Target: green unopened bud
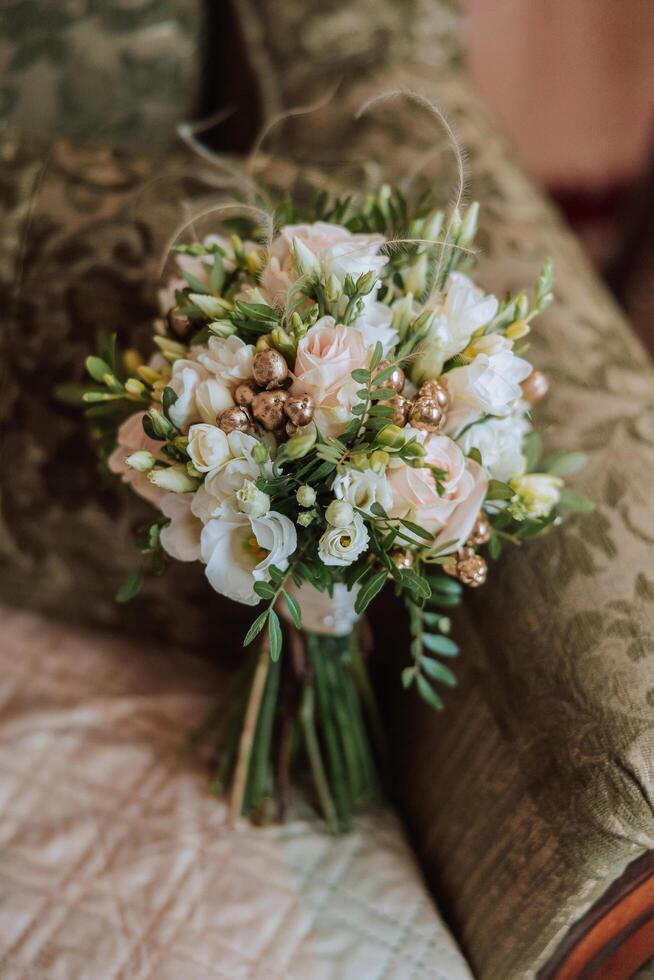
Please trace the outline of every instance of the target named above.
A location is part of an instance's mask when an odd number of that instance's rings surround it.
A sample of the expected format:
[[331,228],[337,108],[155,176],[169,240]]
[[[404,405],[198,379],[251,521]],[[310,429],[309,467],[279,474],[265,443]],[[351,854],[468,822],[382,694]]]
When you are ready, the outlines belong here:
[[390,456],[385,450],[374,450],[370,457],[370,468],[377,474],[383,474],[390,460]]
[[529,310],[529,299],[524,291],[518,294],[515,301],[516,319],[524,319]]
[[143,450],[132,453],[125,461],[130,468],[142,473],[146,473],[150,471],[155,464],[156,460],[155,456],[150,452],[146,450]]
[[351,455],[350,460],[350,464],[355,468],[361,470],[365,470],[368,466],[368,455],[364,452],[356,452]]
[[419,255],[417,259],[408,271],[404,278],[404,284],[405,290],[419,296],[425,292],[427,285],[429,270],[429,258],[428,253],[424,252]]
[[418,355],[410,365],[409,372],[411,380],[416,386],[419,386],[425,381],[431,378],[438,377],[442,372],[444,361],[442,352],[439,344],[426,339],[417,348]]
[[246,480],[240,490],[237,491],[236,496],[240,511],[253,518],[261,517],[268,513],[271,501],[269,495],[257,488],[254,482],[250,480]]
[[289,326],[293,334],[297,337],[301,336],[305,333],[307,328],[300,315],[296,310],[291,317]]
[[215,320],[208,324],[208,329],[211,334],[223,338],[227,338],[236,333],[236,326],[229,321],[225,320]]
[[170,357],[174,356],[179,357],[184,357],[187,352],[187,348],[182,344],[167,337],[155,335],[152,340],[165,356]]
[[303,527],[308,527],[316,518],[318,514],[314,511],[305,511],[300,513],[296,519],[296,523]]
[[356,285],[356,291],[361,296],[369,294],[376,285],[377,279],[375,272],[371,269],[357,278]]
[[399,449],[404,445],[405,441],[404,433],[400,427],[391,423],[383,428],[377,435],[377,442],[384,446],[394,449]]
[[451,215],[449,222],[449,234],[451,239],[456,239],[461,232],[462,224],[462,220],[460,212],[458,208],[456,208]]
[[354,517],[354,511],[352,505],[348,502],[344,500],[333,500],[329,505],[325,513],[325,517],[328,523],[335,527],[347,527],[352,524]]
[[424,446],[417,439],[413,439],[406,443],[403,449],[402,456],[407,462],[414,463],[423,461],[426,454]]
[[402,340],[414,318],[413,308],[414,302],[412,293],[408,293],[393,303],[391,308],[393,313],[392,322],[392,326],[399,332]]
[[316,500],[316,493],[312,486],[306,484],[299,487],[296,493],[296,498],[299,505],[303,507],[312,507]]
[[316,442],[317,436],[315,426],[307,427],[308,431],[300,433],[290,438],[282,447],[280,451],[280,457],[291,460],[297,460],[303,458],[312,449]]
[[235,234],[231,234],[231,243],[235,258],[239,261],[244,260],[244,249],[242,240],[239,235]]
[[266,462],[269,458],[269,454],[266,446],[261,443],[256,444],[252,451],[252,458],[257,464],[261,464]]
[[423,238],[430,241],[436,241],[440,238],[442,231],[444,219],[444,214],[441,210],[437,210],[426,218],[422,234]]
[[479,210],[479,202],[473,202],[467,210],[460,228],[458,239],[458,243],[464,247],[468,247],[473,243],[477,230]]
[[157,408],[151,408],[147,414],[155,434],[158,438],[166,438],[173,430],[173,425]]
[[195,491],[199,484],[198,480],[190,477],[183,466],[174,466],[170,467],[152,469],[148,474],[149,481],[159,488],[177,493],[183,493]]
[[296,354],[296,345],[290,335],[281,327],[274,327],[270,334],[270,339],[273,347],[285,356],[284,357],[292,363],[294,362]]
[[293,263],[298,275],[311,277],[320,275],[320,264],[314,253],[299,238],[295,237],[292,242],[291,251]]
[[328,278],[325,284],[325,296],[329,303],[333,303],[337,301],[341,295],[342,289],[341,284],[338,279],[333,273]]
[[146,387],[142,382],[135,378],[130,378],[125,383],[125,390],[128,395],[139,400],[145,395],[147,391]]
[[225,313],[232,313],[233,307],[230,302],[220,298],[205,294],[199,293],[190,293],[189,298],[192,302],[204,315],[212,320],[224,317]]

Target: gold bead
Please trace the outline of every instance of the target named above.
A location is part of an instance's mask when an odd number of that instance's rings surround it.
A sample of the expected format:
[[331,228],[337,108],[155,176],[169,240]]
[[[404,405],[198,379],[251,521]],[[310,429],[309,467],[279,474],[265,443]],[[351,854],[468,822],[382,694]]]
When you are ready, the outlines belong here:
[[288,367],[285,359],[280,352],[272,349],[256,352],[253,361],[253,376],[257,385],[268,390],[279,389],[288,378]]
[[442,411],[445,413],[449,410],[451,399],[445,378],[441,378],[440,380],[432,379],[425,381],[421,386],[418,393],[418,398],[428,398],[437,402]]
[[296,424],[290,420],[286,422],[285,429],[286,434],[290,438],[296,435],[302,435],[308,433],[312,427],[310,423],[304,426]]
[[471,532],[467,540],[467,544],[473,547],[481,546],[489,541],[492,533],[492,529],[489,520],[482,510],[478,515],[476,519]]
[[410,412],[409,421],[416,428],[430,432],[435,432],[440,430],[444,426],[446,419],[446,412],[438,403],[435,399],[428,397],[420,396],[414,402]]
[[402,428],[407,424],[412,407],[412,402],[401,394],[397,395],[383,404],[387,405],[392,408],[393,412],[392,423]]
[[285,422],[285,405],[289,396],[286,391],[280,389],[259,392],[253,399],[251,405],[251,411],[257,421],[268,431],[276,431],[282,428]]
[[391,549],[390,556],[391,560],[397,569],[411,569],[414,564],[414,555],[410,550],[399,548]]
[[306,393],[296,396],[289,396],[285,404],[285,411],[288,418],[296,427],[301,427],[309,424],[313,419],[315,408],[315,402],[311,395]]
[[250,429],[252,425],[252,420],[247,410],[243,407],[236,405],[225,410],[217,417],[218,424],[222,431],[226,433],[234,431],[246,431]]
[[[399,395],[402,391],[405,384],[405,375],[402,369],[399,365],[395,365],[391,373],[383,382],[383,387],[393,388]],[[382,371],[390,366],[389,360],[381,360],[375,373],[375,376]]]
[[191,332],[192,324],[189,317],[181,313],[178,306],[174,306],[169,311],[167,315],[167,322],[172,332],[179,338],[183,339]]
[[477,588],[486,582],[488,570],[487,564],[483,557],[474,554],[471,556],[457,561],[456,570],[457,577],[461,583],[469,587]]
[[234,399],[237,405],[248,408],[251,404],[253,399],[259,390],[258,388],[252,380],[247,380],[239,384],[234,391]]
[[549,393],[549,382],[547,376],[541,371],[534,369],[522,384],[522,391],[523,397],[529,404],[534,405],[542,400]]

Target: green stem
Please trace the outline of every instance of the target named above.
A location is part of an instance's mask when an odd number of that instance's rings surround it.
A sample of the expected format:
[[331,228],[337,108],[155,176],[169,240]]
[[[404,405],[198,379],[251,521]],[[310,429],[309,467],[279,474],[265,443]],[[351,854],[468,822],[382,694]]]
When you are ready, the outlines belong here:
[[315,722],[315,691],[313,685],[309,683],[305,686],[300,714],[306,748],[313,777],[324,817],[331,832],[336,834],[339,829],[339,823],[338,816],[330,790],[317,736]]
[[329,760],[336,807],[340,823],[343,829],[349,829],[352,809],[343,759],[337,735],[338,719],[334,716],[329,694],[329,687],[325,673],[325,668],[321,637],[311,634],[307,634],[307,644],[315,674],[316,688],[322,716],[322,728]]
[[353,632],[350,644],[350,658],[352,669],[352,673],[366,712],[372,732],[373,738],[379,756],[385,769],[388,759],[388,751],[379,709],[361,653],[357,637]]
[[332,709],[336,724],[336,735],[341,747],[345,765],[351,800],[354,804],[359,803],[364,792],[365,781],[362,777],[361,761],[356,743],[354,727],[352,723],[353,719],[347,708],[347,700],[344,694],[343,683],[339,661],[342,653],[336,648],[336,644],[330,644],[331,649],[326,650],[324,660],[325,676],[329,690]]
[[243,813],[247,814],[253,809],[257,809],[266,791],[270,769],[270,752],[274,720],[277,706],[281,659],[271,663],[259,712],[252,751],[252,757],[243,802]]

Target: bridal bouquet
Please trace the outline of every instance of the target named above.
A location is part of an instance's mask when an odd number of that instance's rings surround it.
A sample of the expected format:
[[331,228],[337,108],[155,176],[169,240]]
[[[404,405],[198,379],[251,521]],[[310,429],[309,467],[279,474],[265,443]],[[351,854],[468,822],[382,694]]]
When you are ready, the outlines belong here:
[[[155,517],[138,535],[147,570],[160,571],[168,558],[202,563],[213,591],[254,608],[242,668],[201,732],[216,738],[216,788],[230,788],[232,814],[263,818],[275,801],[283,811],[292,771],[311,774],[309,790],[332,830],[347,828],[356,808],[375,799],[379,790],[376,761],[383,731],[366,672],[360,617],[387,585],[407,605],[411,657],[400,681],[435,709],[443,708],[442,688],[456,683],[450,660],[458,653],[448,615],[464,587],[480,587],[506,543],[521,543],[550,529],[565,511],[586,508],[583,500],[564,486],[563,478],[584,462],[578,453],[539,459],[539,441],[531,422],[532,406],[547,392],[547,379],[525,359],[531,322],[552,301],[552,269],[546,264],[530,299],[525,291],[497,300],[469,278],[479,205],[446,213],[419,204],[412,212],[402,194],[387,187],[357,205],[349,198],[330,199],[324,193],[303,213],[286,201],[273,212],[248,207],[201,241],[175,246],[175,270],[160,293],[162,316],[154,325],[154,353],[147,357],[106,344],[86,364],[94,383],[83,395],[107,453],[108,467],[155,507]],[[128,600],[140,586],[141,571],[126,581],[117,598]]]

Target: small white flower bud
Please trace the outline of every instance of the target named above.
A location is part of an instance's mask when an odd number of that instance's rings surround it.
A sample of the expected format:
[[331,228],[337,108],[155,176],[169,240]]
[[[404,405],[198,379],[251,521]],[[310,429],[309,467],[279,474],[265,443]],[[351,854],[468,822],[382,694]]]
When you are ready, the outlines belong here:
[[318,259],[314,254],[299,238],[295,237],[291,248],[294,266],[299,275],[311,276],[320,274],[320,265]]
[[177,493],[185,493],[194,491],[197,489],[199,481],[189,476],[185,467],[179,466],[159,468],[151,470],[148,474],[149,481],[159,488],[171,491]]
[[316,491],[309,485],[306,484],[299,487],[296,493],[296,498],[299,505],[303,507],[312,507],[316,500]]
[[352,524],[354,517],[354,511],[352,505],[348,502],[344,500],[333,500],[327,508],[325,515],[327,522],[334,527],[341,528]]
[[241,488],[236,494],[239,509],[248,516],[254,518],[263,517],[270,509],[270,496],[257,488],[254,482],[250,480],[246,480]]
[[297,524],[303,527],[308,527],[315,520],[316,516],[316,512],[311,510],[312,511],[304,511],[299,514],[296,520]]
[[330,303],[336,302],[339,298],[342,292],[342,287],[340,282],[334,274],[330,274],[325,284],[325,296]]
[[146,450],[141,450],[131,454],[125,461],[129,467],[142,473],[147,473],[152,469],[156,461],[154,455],[150,452]]

